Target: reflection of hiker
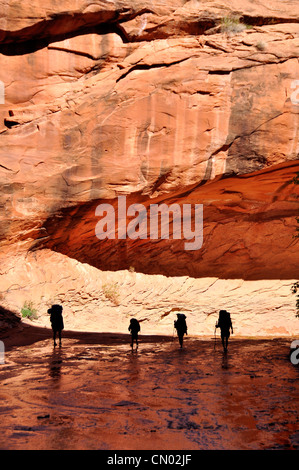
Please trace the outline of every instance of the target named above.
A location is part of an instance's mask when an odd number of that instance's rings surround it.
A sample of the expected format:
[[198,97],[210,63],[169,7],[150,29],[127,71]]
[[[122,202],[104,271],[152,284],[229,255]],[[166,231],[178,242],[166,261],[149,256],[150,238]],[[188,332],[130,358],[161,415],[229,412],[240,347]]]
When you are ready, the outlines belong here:
[[178,337],[179,339],[180,346],[182,349],[183,345],[183,338],[185,333],[187,336],[187,331],[186,316],[183,314],[178,313],[177,316],[177,320],[174,321],[174,327],[176,328]]
[[233,328],[231,320],[230,313],[225,310],[220,310],[219,312],[219,316],[218,321],[216,324],[216,328],[220,327],[221,333],[222,344],[225,352],[227,349],[228,344],[228,340],[230,336],[230,328],[233,335]]
[[136,342],[136,349],[138,349],[138,334],[140,330],[140,325],[138,320],[134,318],[133,317],[130,321],[130,324],[128,330],[130,331],[131,335],[131,346],[132,350],[133,348],[134,339]]
[[62,313],[63,308],[61,305],[55,304],[49,309],[48,310],[48,314],[50,314],[50,320],[53,332],[53,336],[54,346],[56,346],[56,335],[58,332],[59,340],[59,344],[61,347],[61,332],[64,328],[63,318]]

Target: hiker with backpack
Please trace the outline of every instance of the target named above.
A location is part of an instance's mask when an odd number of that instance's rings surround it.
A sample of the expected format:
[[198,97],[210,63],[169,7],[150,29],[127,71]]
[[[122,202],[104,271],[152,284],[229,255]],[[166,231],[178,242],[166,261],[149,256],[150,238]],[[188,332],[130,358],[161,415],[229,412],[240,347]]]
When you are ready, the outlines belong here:
[[177,331],[177,334],[179,339],[179,343],[181,348],[183,347],[183,338],[185,333],[187,336],[187,330],[186,317],[184,314],[178,313],[177,316],[177,320],[174,321],[174,327]]
[[62,315],[63,308],[60,304],[55,304],[47,311],[49,315],[50,313],[50,320],[52,328],[53,334],[54,347],[55,345],[56,347],[56,335],[58,332],[59,340],[59,346],[61,346],[61,333],[64,328],[63,316]]
[[230,313],[225,310],[220,310],[219,312],[219,316],[218,321],[215,326],[221,330],[221,337],[223,348],[226,353],[228,345],[228,340],[230,336],[230,329],[233,335],[233,328]]
[[130,324],[128,330],[130,331],[131,335],[131,347],[133,351],[133,346],[135,340],[136,343],[136,351],[138,348],[138,334],[140,330],[140,325],[138,320],[134,318],[133,317],[130,321]]

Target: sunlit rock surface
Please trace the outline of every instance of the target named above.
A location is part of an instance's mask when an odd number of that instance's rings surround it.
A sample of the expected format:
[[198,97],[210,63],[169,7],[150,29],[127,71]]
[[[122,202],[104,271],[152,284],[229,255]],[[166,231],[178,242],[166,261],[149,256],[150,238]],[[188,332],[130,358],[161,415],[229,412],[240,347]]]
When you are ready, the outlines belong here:
[[[69,328],[103,331],[125,328],[131,314],[142,319],[149,332],[158,330],[164,333],[172,329],[173,313],[177,307],[188,309],[193,334],[210,334],[218,308],[229,308],[238,325],[236,332],[241,335],[293,335],[299,333],[290,286],[298,277],[298,240],[293,238],[298,214],[298,188],[289,183],[299,170],[298,116],[299,112],[299,7],[297,1],[280,2],[273,0],[264,5],[256,1],[187,2],[174,0],[151,3],[143,1],[96,2],[78,1],[14,3],[1,1],[0,38],[0,98],[0,168],[1,304],[9,309],[19,312],[26,300],[35,303],[42,324],[47,322],[47,304],[58,299],[64,305]],[[99,241],[95,235],[97,205],[108,202],[116,208],[119,195],[126,195],[128,204],[139,203],[148,208],[152,203],[203,204],[203,246],[195,251],[185,251],[184,240],[120,239]],[[115,285],[120,297],[117,305],[106,298],[104,283]]]
[[130,317],[137,317],[141,323],[141,333],[145,335],[152,334],[173,335],[173,323],[176,318],[176,311],[186,313],[189,336],[199,335],[213,337],[219,310],[224,308],[230,311],[234,329],[234,336],[295,336],[298,332],[298,323],[294,311],[294,299],[290,291],[290,280],[263,280],[245,281],[241,279],[226,280],[215,277],[195,278],[186,276],[168,277],[161,275],[149,275],[126,270],[103,272],[87,264],[81,263],[64,255],[47,250],[42,250],[26,256],[15,258],[12,263],[2,267],[6,274],[2,275],[2,285],[7,303],[15,313],[26,303],[31,301],[38,314],[38,319],[25,321],[32,325],[50,328],[50,320],[46,310],[54,303],[61,303],[63,307],[65,330],[127,333]]

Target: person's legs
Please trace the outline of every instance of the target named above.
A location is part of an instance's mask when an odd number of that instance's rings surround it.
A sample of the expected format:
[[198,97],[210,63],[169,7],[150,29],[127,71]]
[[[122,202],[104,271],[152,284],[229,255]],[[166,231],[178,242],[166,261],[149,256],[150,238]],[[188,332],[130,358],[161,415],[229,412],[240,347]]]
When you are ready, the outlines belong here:
[[221,333],[221,337],[223,349],[225,350],[225,337],[223,333]]
[[230,335],[229,329],[226,334],[226,351],[228,347],[228,342]]
[[59,337],[59,344],[61,347],[61,330],[58,331]]
[[54,346],[56,346],[56,331],[57,330],[53,329],[53,338]]
[[136,334],[132,334],[131,337],[131,347],[133,351],[134,341],[136,342],[136,350],[138,347],[138,336]]
[[228,346],[229,331],[225,330],[221,332],[221,335],[222,343],[224,351],[226,351]]

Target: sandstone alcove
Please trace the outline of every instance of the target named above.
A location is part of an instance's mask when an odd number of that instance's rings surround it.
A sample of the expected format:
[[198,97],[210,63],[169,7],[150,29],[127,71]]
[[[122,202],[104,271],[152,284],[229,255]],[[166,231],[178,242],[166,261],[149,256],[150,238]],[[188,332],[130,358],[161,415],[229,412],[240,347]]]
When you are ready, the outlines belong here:
[[[298,188],[290,182],[299,170],[297,81],[299,76],[298,57],[299,26],[296,1],[282,5],[274,0],[267,6],[246,1],[242,8],[225,0],[221,4],[174,0],[149,6],[147,2],[96,2],[91,5],[83,1],[62,9],[46,1],[33,16],[26,2],[18,11],[7,5],[0,33],[1,73],[5,99],[0,105],[1,237],[1,293],[3,307],[19,312],[25,301],[31,301],[40,313],[38,324],[47,326],[47,305],[56,299],[63,303],[70,327],[100,331],[126,328],[128,316],[134,312],[147,322],[149,332],[156,328],[157,321],[162,334],[169,331],[172,320],[165,312],[185,303],[191,314],[195,334],[204,334],[213,325],[216,313],[224,301],[238,316],[240,334],[295,334],[298,329],[290,287],[298,275],[298,241],[294,237],[298,212]],[[128,204],[179,204],[203,204],[203,244],[199,250],[185,251],[183,239],[130,239],[98,240],[95,234],[97,205],[107,203],[116,208],[118,196],[126,196]],[[117,305],[106,298],[103,285],[117,285],[119,301]],[[257,306],[247,292],[258,292],[264,299]],[[162,299],[163,286],[173,294]]]

